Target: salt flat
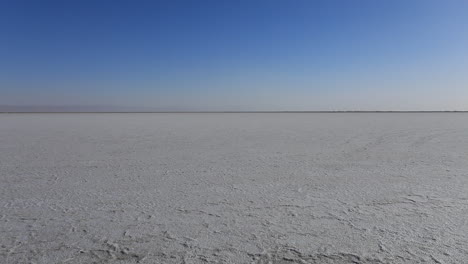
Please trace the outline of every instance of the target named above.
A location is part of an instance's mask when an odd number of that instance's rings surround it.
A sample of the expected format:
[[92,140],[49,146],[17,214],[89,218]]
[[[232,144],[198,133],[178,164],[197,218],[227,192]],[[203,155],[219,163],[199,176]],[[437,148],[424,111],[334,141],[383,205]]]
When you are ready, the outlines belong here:
[[0,114],[0,263],[285,263],[468,263],[468,113],[362,113],[306,114],[302,113],[149,114]]

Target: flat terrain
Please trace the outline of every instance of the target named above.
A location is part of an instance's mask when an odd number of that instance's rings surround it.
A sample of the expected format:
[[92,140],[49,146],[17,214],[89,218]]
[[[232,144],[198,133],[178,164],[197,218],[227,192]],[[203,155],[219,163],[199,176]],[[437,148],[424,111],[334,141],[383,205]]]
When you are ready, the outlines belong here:
[[303,114],[299,113],[149,114],[0,114],[0,263],[282,263],[468,263],[468,113],[369,113]]

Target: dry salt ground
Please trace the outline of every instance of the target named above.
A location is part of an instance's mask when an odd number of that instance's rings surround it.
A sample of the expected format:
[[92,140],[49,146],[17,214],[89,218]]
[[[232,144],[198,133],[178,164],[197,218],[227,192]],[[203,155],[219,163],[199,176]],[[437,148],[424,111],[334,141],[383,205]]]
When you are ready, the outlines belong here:
[[282,263],[468,263],[468,114],[458,113],[299,113],[149,114],[0,114],[0,263]]

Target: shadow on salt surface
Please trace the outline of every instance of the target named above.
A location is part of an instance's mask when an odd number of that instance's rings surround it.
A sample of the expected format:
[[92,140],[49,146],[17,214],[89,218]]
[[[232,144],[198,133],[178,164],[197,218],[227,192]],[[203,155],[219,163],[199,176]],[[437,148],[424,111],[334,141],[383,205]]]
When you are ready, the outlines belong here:
[[374,264],[387,263],[380,261],[382,260],[361,257],[357,255],[348,253],[342,253],[328,254],[322,253],[318,254],[306,255],[302,254],[296,250],[291,248],[292,249],[285,249],[280,252],[276,252],[271,254],[265,254],[256,256],[256,260],[252,263],[261,264],[289,264],[293,263],[314,264]]
[[89,261],[91,263],[141,263],[145,258],[147,254],[143,253],[138,253],[134,252],[128,247],[123,246],[107,240],[103,242],[102,247],[98,249],[86,250],[80,250],[79,252],[82,256],[76,259],[82,258],[81,260]]

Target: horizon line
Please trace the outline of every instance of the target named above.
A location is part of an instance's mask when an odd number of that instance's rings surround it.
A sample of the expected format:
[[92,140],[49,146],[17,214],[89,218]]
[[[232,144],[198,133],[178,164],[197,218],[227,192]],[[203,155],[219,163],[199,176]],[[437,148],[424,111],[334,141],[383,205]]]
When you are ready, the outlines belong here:
[[36,113],[38,114],[42,113],[59,114],[74,113],[78,114],[83,113],[87,113],[91,114],[96,113],[468,113],[468,110],[341,110],[331,111],[314,110],[310,111],[0,111],[0,114],[32,114]]

